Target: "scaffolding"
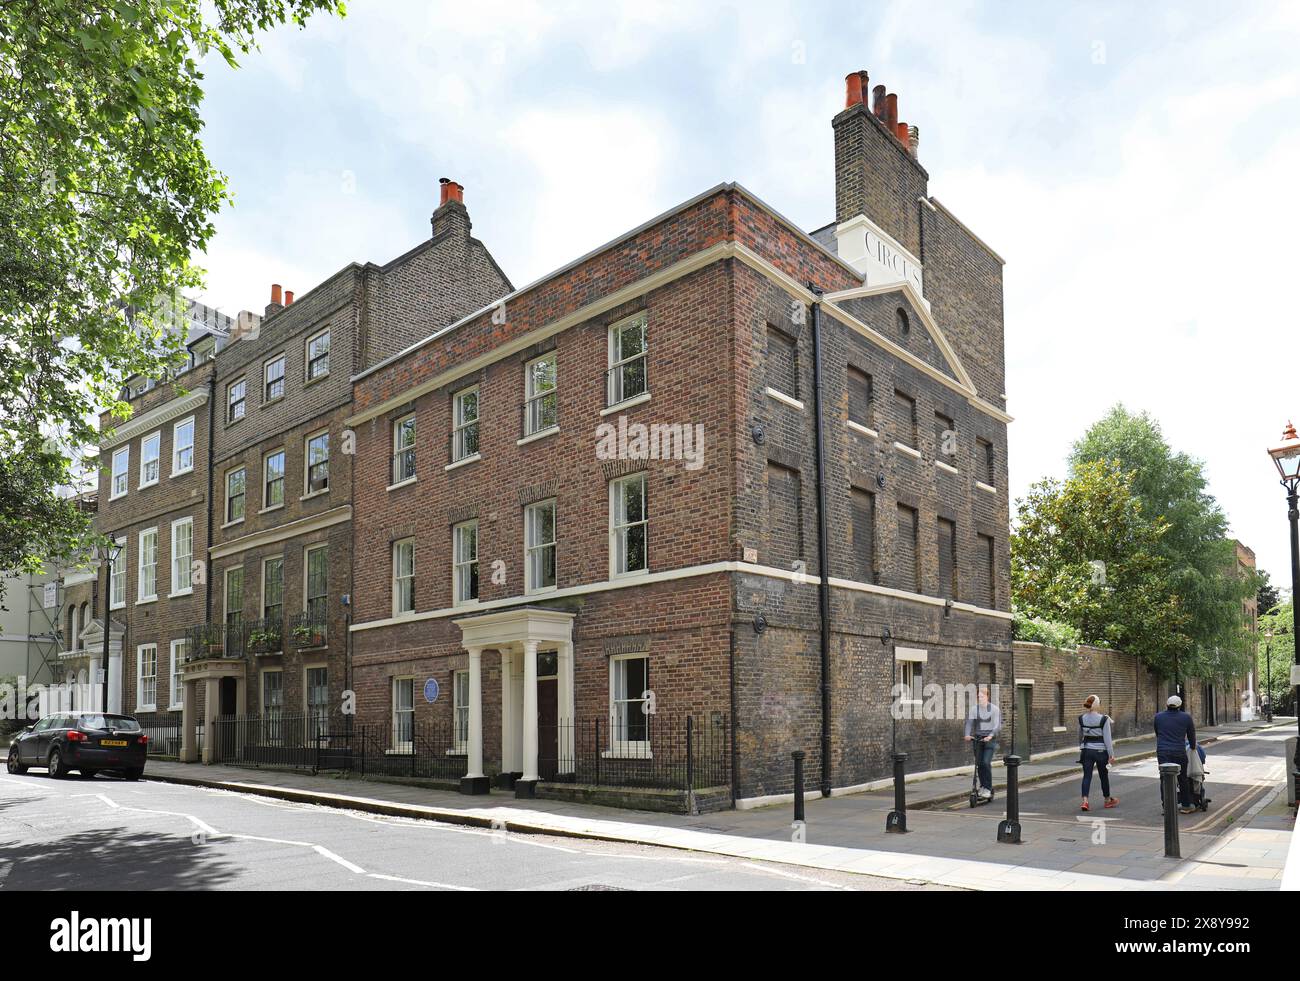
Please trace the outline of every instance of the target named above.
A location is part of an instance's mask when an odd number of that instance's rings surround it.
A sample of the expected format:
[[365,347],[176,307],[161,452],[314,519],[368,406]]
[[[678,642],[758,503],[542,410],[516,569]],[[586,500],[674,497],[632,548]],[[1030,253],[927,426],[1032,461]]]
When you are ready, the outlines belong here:
[[[36,577],[29,574],[27,587],[28,597],[26,676],[28,686],[53,683],[56,678],[56,670],[60,667],[59,656],[65,649],[65,640],[61,626],[63,617],[64,587],[60,581],[36,582]],[[54,604],[48,608],[45,604],[47,591],[53,594]]]

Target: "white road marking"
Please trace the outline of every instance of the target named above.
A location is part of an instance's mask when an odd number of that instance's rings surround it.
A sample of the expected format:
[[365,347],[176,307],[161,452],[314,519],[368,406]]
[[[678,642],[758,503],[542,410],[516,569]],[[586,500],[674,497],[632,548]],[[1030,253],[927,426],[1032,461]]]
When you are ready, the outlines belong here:
[[454,885],[413,879],[377,873],[366,873],[370,877],[381,880],[448,890],[461,891],[481,891],[474,887]]
[[190,821],[201,831],[210,837],[218,836],[222,834],[196,816],[181,812],[132,807],[117,803],[104,794],[96,794],[98,798],[106,804],[115,809],[120,810],[169,816],[180,817]]

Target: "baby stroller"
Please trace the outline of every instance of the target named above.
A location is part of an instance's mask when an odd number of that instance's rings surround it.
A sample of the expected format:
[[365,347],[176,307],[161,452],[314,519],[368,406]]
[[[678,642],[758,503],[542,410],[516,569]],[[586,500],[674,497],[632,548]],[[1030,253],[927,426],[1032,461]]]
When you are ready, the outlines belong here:
[[1189,751],[1187,774],[1191,799],[1193,807],[1203,812],[1207,811],[1211,799],[1205,794],[1205,776],[1207,772],[1204,765],[1205,761],[1205,752],[1199,744],[1194,752]]

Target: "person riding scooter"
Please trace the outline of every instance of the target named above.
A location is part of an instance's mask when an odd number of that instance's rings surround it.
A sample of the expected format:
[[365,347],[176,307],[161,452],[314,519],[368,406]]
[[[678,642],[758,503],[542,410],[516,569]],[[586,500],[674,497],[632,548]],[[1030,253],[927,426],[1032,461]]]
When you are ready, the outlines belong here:
[[1000,730],[1002,718],[999,706],[990,702],[988,689],[982,685],[977,692],[977,703],[969,710],[964,729],[964,740],[972,744],[979,784],[977,795],[980,800],[989,801],[993,796],[992,763],[997,747],[995,740]]

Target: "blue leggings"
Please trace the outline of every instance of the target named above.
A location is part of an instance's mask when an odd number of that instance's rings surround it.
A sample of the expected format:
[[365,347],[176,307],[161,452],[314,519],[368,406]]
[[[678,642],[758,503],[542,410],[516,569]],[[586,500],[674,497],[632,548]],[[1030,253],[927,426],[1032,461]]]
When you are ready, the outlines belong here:
[[1103,796],[1108,799],[1110,795],[1109,779],[1107,766],[1109,758],[1105,750],[1083,749],[1082,754],[1083,777],[1082,782],[1082,797],[1086,799],[1089,795],[1092,777],[1093,768],[1096,767],[1099,775]]

